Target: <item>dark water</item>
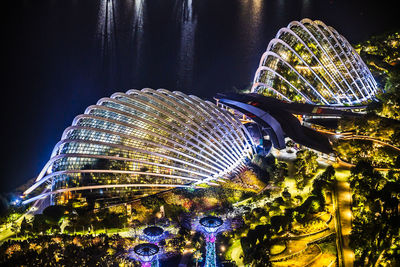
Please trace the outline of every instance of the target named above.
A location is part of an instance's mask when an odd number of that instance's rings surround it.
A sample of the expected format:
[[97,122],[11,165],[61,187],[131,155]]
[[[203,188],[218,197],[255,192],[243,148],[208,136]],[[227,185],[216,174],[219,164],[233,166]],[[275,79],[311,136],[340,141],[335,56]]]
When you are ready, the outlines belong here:
[[267,0],[61,0],[11,0],[2,2],[2,44],[6,46],[2,51],[3,74],[2,79],[3,105],[2,124],[2,143],[1,191],[7,191],[35,176],[47,160],[55,143],[59,140],[63,130],[71,124],[73,118],[100,98],[118,91],[147,87],[178,90],[210,99],[216,92],[249,87],[260,58],[268,43],[280,28],[292,21],[306,17],[322,20],[336,29],[353,43],[366,39],[371,35],[399,27],[398,11],[387,1]]

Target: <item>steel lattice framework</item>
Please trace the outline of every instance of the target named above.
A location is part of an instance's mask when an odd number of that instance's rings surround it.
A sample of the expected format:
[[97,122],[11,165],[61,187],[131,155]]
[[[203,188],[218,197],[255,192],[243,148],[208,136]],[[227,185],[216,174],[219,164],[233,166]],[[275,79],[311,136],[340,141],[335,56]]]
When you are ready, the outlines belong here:
[[266,51],[262,56],[260,63],[255,75],[252,91],[275,97],[282,100],[329,105],[351,105],[364,103],[373,97],[377,92],[377,85],[372,75],[358,54],[344,37],[339,34],[335,29],[317,20],[304,19],[299,22],[294,20],[286,27],[279,30],[275,38],[270,41]]
[[[76,116],[71,126],[65,130],[60,141],[55,146],[50,159],[38,176],[35,184],[24,193],[27,197],[26,203],[52,195],[54,202],[64,201],[70,198],[84,198],[88,192],[95,194],[97,198],[110,198],[139,197],[175,187],[185,187],[200,183],[215,184],[214,182],[242,165],[245,159],[253,153],[252,141],[246,129],[236,117],[212,103],[202,100],[195,96],[161,89],[157,90],[147,88],[140,90],[130,90],[126,93],[115,93],[109,98],[102,98],[94,105],[88,107],[84,114]],[[38,189],[47,184],[47,191],[38,193]]]

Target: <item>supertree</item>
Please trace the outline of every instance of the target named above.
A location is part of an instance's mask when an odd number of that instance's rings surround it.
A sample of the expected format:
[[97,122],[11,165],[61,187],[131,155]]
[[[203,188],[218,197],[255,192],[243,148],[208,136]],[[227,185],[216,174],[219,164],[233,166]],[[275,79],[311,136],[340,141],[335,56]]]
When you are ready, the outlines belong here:
[[[166,233],[163,229],[163,228],[156,226],[150,226],[143,229],[143,238],[151,243],[156,245],[159,246],[160,241],[161,241],[166,238]],[[157,254],[153,260],[153,266],[159,266],[159,255]]]
[[147,240],[151,243],[158,245],[158,243],[164,239],[166,234],[163,229],[163,228],[156,226],[150,226],[143,229],[143,238]]
[[[141,267],[148,267],[155,266],[151,264],[156,259],[159,252],[159,248],[157,245],[150,243],[141,243],[143,244],[136,245],[133,250],[134,255],[133,256],[133,257],[138,259],[141,263]],[[157,259],[154,265],[158,267],[158,260]]]
[[208,216],[204,217],[199,220],[200,228],[201,232],[205,235],[206,245],[206,256],[205,263],[204,267],[213,267],[217,266],[216,263],[216,252],[215,243],[217,234],[222,230],[224,222],[222,219],[214,216]]

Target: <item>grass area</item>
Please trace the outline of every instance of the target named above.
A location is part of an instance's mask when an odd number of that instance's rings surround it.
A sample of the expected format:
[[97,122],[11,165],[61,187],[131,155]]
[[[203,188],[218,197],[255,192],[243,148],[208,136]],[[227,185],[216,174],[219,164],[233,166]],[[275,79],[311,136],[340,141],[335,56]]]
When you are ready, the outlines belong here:
[[[296,182],[292,175],[289,175],[286,179],[285,177],[284,185],[285,189],[287,187],[289,192],[292,196],[299,195],[305,199],[306,198],[310,195],[310,192],[312,188],[312,182],[314,179],[314,178],[325,171],[326,167],[323,167],[319,166],[313,178],[311,178],[309,182],[305,187],[303,190],[299,190],[296,186]],[[288,164],[292,164],[290,163],[288,162]]]
[[275,258],[281,258],[281,257],[296,253],[306,248],[306,246],[307,242],[306,242],[301,239],[299,240],[288,240],[286,244],[287,248],[287,250],[281,255],[276,256]]
[[15,234],[15,233],[9,229],[7,229],[3,231],[0,234],[0,242],[7,239],[11,238],[16,235]]
[[307,266],[312,267],[333,267],[338,266],[333,262],[336,262],[336,256],[331,255],[327,254],[329,255],[323,253],[320,257],[319,257],[310,265]]
[[243,252],[241,246],[240,239],[237,239],[229,249],[228,253],[227,254],[229,253],[231,258],[235,263],[236,261],[237,266],[244,266],[243,259]]
[[123,233],[128,232],[132,230],[133,229],[128,227],[126,228],[114,228],[98,229],[94,231],[89,232],[87,231],[81,231],[69,232],[69,234],[74,234],[74,233],[78,235],[84,235],[91,234],[95,235],[104,234],[109,234],[111,235],[119,233]]
[[303,267],[305,266],[318,256],[321,252],[321,249],[317,246],[319,245],[311,245],[301,253],[292,258],[285,261],[277,262],[273,262],[273,266],[286,266],[284,267],[291,266],[295,267],[299,266]]
[[313,262],[313,264],[309,266],[316,267],[322,267],[335,266],[337,265],[333,265],[332,262],[336,261],[336,246],[334,241],[330,242],[328,242],[319,244],[323,254]]
[[307,234],[316,232],[326,228],[327,227],[326,222],[318,218],[316,218],[312,220],[303,225],[301,224],[296,223],[293,228],[293,229],[298,231],[300,235],[301,234]]
[[330,242],[327,242],[319,244],[320,247],[324,253],[329,253],[335,255],[336,255],[336,245],[334,241]]
[[272,246],[270,250],[271,255],[276,255],[282,253],[286,248],[286,246],[284,242],[282,241],[278,243],[273,245]]
[[[4,241],[7,239],[11,238],[15,238],[16,235],[15,234],[11,229],[11,223],[8,223],[9,226],[7,227],[3,227],[3,229],[4,230],[0,231],[0,241]],[[21,214],[18,218],[14,220],[14,223],[20,225],[24,217],[25,218],[28,220],[29,220],[33,217],[32,216],[31,214],[24,213],[26,214]]]

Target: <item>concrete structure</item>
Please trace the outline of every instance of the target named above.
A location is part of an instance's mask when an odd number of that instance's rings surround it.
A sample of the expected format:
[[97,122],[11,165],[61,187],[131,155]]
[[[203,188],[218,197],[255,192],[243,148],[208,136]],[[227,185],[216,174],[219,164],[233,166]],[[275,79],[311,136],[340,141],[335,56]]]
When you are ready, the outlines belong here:
[[327,136],[321,133],[303,125],[297,116],[305,116],[315,124],[326,122],[328,120],[338,120],[338,118],[345,116],[360,116],[359,114],[339,109],[333,109],[329,107],[311,104],[295,103],[288,103],[269,97],[253,93],[247,94],[226,93],[215,96],[219,104],[233,109],[244,115],[248,118],[257,123],[261,130],[263,136],[268,136],[271,141],[273,146],[277,149],[282,149],[286,147],[284,138],[288,137],[297,143],[324,153],[328,154],[333,152],[331,145]]

